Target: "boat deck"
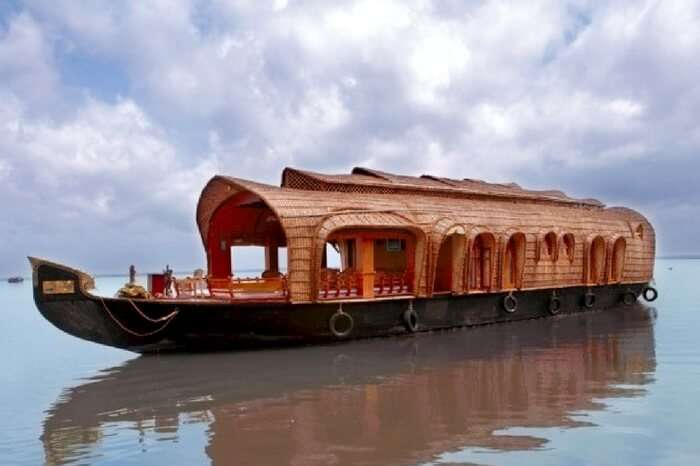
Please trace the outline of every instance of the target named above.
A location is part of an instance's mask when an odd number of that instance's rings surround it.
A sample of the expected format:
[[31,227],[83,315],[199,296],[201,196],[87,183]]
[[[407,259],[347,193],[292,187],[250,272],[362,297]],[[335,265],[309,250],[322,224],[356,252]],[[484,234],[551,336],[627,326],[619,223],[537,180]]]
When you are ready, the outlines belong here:
[[271,293],[248,293],[246,294],[240,294],[232,296],[213,296],[208,294],[196,295],[183,294],[172,296],[155,296],[155,299],[161,301],[184,302],[217,303],[227,302],[234,303],[281,303],[288,302],[288,296]]
[[[156,294],[154,298],[166,300],[250,302],[285,302],[289,300],[289,294],[286,274],[272,277],[191,278],[174,279],[170,294]],[[351,299],[366,299],[362,274],[354,272],[350,274],[339,273],[322,275],[318,292],[318,299],[322,301],[333,301]],[[413,294],[410,278],[407,273],[394,273],[378,272],[374,278],[372,297],[380,298],[408,296]]]
[[[219,294],[212,294],[206,289],[196,294],[192,293],[181,293],[169,296],[156,295],[155,298],[159,300],[170,301],[207,302],[232,302],[236,303],[257,302],[285,302],[289,301],[288,295],[278,292],[257,292],[235,293],[233,295]],[[362,294],[361,290],[353,289],[342,289],[332,293],[319,292],[319,301],[326,302],[332,302],[340,300],[367,300]],[[389,298],[413,296],[413,294],[408,288],[388,290],[380,287],[375,287],[373,299],[378,300]]]

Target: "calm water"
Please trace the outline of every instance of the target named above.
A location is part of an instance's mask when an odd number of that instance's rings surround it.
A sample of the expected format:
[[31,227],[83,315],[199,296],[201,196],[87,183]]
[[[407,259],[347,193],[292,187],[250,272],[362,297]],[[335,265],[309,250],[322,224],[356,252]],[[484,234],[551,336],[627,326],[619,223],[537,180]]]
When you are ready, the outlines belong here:
[[[84,342],[63,334],[42,319],[31,301],[31,284],[0,284],[0,350],[4,357],[0,379],[0,465],[72,465],[271,464],[317,465],[338,464],[437,465],[444,464],[529,465],[698,464],[700,456],[698,395],[700,388],[700,299],[696,292],[700,261],[661,261],[657,265],[657,284],[661,295],[654,308],[640,306],[607,313],[596,313],[402,338],[382,339],[329,346],[269,351],[144,357]],[[98,279],[99,291],[111,295],[124,279]]]

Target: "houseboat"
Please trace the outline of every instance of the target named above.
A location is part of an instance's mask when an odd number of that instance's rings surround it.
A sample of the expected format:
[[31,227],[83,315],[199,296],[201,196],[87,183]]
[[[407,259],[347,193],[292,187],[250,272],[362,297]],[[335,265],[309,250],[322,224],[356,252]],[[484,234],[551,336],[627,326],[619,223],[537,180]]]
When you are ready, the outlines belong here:
[[[244,346],[322,342],[401,334],[526,319],[634,304],[640,295],[652,302],[658,294],[652,286],[656,236],[652,225],[639,213],[624,207],[606,207],[597,200],[572,198],[559,191],[529,191],[517,185],[430,176],[403,176],[360,167],[345,175],[330,175],[286,168],[279,187],[226,176],[214,176],[203,189],[197,207],[196,218],[207,259],[207,272],[180,278],[168,274],[151,276],[148,292],[139,297],[107,297],[90,294],[93,278],[80,270],[32,257],[34,299],[42,315],[59,328],[82,339],[139,352],[232,348]],[[263,272],[258,277],[242,277],[231,252],[242,245],[264,248]]]

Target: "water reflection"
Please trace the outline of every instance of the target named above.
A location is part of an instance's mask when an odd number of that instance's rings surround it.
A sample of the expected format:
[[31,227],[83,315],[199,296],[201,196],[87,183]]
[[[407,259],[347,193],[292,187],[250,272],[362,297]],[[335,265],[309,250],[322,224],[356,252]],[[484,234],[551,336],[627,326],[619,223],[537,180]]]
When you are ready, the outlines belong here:
[[203,427],[205,433],[199,441],[182,442],[194,454],[206,455],[214,465],[235,464],[407,464],[429,461],[441,453],[470,446],[507,450],[538,448],[548,439],[494,433],[510,427],[573,427],[579,424],[570,414],[578,411],[603,409],[600,398],[639,396],[653,377],[655,365],[652,310],[642,306],[605,312],[403,338],[371,340],[341,345],[269,351],[136,358],[66,391],[46,415],[42,440],[47,464],[81,463],[109,448],[111,458],[135,454],[132,436],[138,437],[140,459],[149,464],[167,464],[172,460],[158,456],[158,441],[177,442],[191,426]]

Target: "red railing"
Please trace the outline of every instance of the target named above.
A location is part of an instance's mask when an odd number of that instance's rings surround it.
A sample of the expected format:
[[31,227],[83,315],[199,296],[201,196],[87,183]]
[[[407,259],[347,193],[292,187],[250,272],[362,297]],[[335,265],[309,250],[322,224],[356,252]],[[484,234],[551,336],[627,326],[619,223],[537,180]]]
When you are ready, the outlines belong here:
[[[340,272],[336,269],[322,269],[320,273],[319,286],[319,299],[348,298],[359,298],[363,297],[363,278],[362,273],[352,270],[348,270]],[[389,272],[377,271],[374,276],[374,296],[389,296],[409,294],[412,292],[412,274],[408,272]]]
[[362,297],[362,274],[353,270],[339,271],[336,269],[322,269],[320,273],[319,284],[319,298],[323,299],[349,297]]
[[409,294],[412,292],[412,273],[405,271],[399,272],[376,272],[374,282],[374,291],[376,296],[383,296]]

